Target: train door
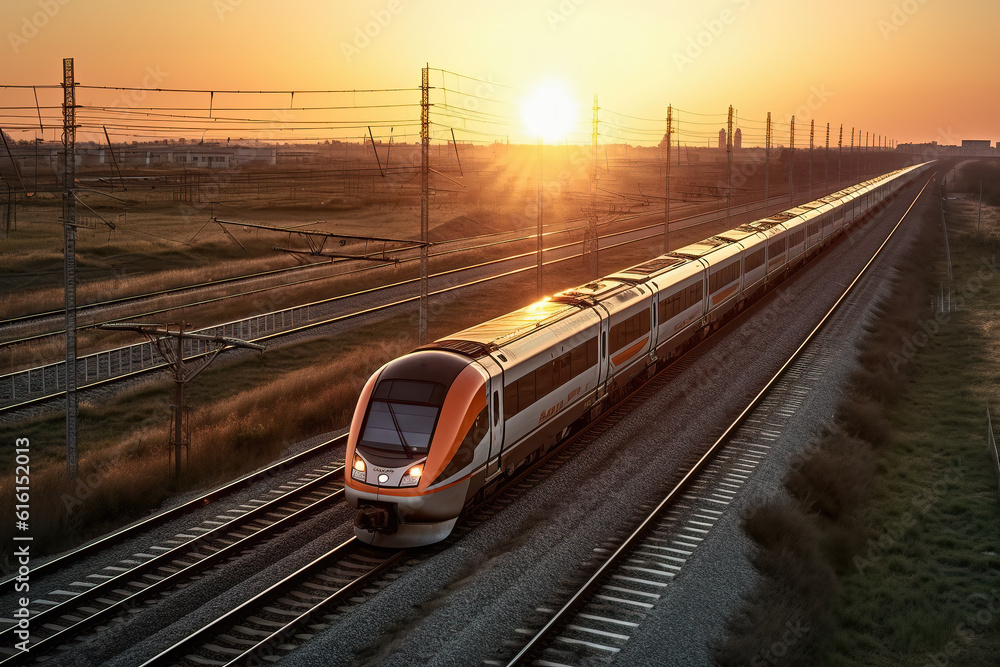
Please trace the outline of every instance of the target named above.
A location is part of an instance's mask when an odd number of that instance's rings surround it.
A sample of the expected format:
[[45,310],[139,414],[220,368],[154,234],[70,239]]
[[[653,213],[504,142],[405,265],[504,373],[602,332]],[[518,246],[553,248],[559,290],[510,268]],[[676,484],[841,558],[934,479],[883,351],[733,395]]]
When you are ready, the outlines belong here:
[[610,365],[608,345],[608,339],[610,323],[610,315],[603,305],[599,305],[594,311],[599,314],[601,318],[599,329],[598,342],[598,366],[599,370],[598,385],[598,400],[602,399],[605,395],[607,391],[607,384],[610,374]]
[[490,376],[486,384],[490,418],[490,444],[487,462],[486,479],[488,480],[496,476],[500,471],[500,460],[503,442],[505,425],[504,412],[504,369],[489,356],[480,360]]

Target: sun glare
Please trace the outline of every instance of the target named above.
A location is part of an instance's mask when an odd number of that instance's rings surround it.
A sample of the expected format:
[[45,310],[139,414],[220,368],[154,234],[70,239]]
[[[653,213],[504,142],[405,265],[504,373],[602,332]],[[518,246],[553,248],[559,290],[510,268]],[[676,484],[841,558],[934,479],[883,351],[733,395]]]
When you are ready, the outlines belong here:
[[561,139],[569,132],[576,120],[576,105],[571,95],[565,86],[559,83],[547,83],[539,87],[522,102],[522,118],[527,129],[534,135],[545,141],[553,141]]

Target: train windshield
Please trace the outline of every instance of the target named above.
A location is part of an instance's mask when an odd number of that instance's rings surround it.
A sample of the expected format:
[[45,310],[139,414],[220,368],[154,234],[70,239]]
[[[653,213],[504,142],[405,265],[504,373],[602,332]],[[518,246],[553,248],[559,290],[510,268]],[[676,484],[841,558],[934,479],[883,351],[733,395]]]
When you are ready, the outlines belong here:
[[366,421],[358,444],[367,448],[400,454],[413,458],[427,454],[436,422],[446,391],[444,385],[431,382],[393,379],[380,381],[373,392]]

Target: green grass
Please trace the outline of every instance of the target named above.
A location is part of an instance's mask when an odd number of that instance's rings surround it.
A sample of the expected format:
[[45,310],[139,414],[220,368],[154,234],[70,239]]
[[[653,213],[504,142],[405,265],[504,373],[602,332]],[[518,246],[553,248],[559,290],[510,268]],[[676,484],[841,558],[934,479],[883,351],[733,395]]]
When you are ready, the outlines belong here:
[[[997,332],[992,325],[1000,298],[1000,275],[995,275],[979,290],[966,292],[964,305],[915,356],[910,385],[896,406],[887,413],[892,433],[890,445],[881,451],[872,484],[872,499],[862,515],[869,541],[852,569],[842,574],[833,616],[833,629],[821,646],[822,665],[963,664],[995,665],[1000,652],[1000,513],[997,502],[997,480],[984,444],[986,403],[997,401]],[[996,247],[974,236],[975,218],[951,221],[950,237],[956,285],[963,286]]]
[[[1000,298],[1000,273],[993,274],[981,289],[965,290],[963,309],[946,318],[933,336],[922,336],[934,314],[925,295],[936,291],[945,267],[928,260],[929,246],[940,246],[940,229],[929,209],[922,243],[907,265],[890,301],[882,306],[859,352],[862,368],[853,375],[835,426],[806,457],[794,462],[785,483],[795,502],[777,501],[752,509],[746,517],[747,531],[761,547],[753,561],[764,578],[730,622],[729,636],[715,648],[721,664],[752,664],[780,641],[788,622],[803,622],[811,631],[791,646],[781,660],[756,664],[879,665],[995,665],[1000,654],[1000,509],[997,504],[997,482],[984,442],[986,403],[998,401],[995,310]],[[975,217],[949,218],[956,287],[961,291],[984,257],[1000,252],[1000,244],[989,236],[974,236]]]

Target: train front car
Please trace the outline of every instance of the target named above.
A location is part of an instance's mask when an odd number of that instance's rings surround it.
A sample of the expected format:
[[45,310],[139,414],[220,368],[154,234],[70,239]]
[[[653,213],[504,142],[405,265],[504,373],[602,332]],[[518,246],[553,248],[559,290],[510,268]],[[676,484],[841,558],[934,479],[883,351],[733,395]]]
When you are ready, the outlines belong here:
[[431,544],[448,537],[466,501],[474,462],[481,465],[488,455],[489,418],[486,397],[488,375],[478,363],[459,354],[437,350],[418,350],[386,364],[365,385],[352,421],[346,455],[347,469],[345,494],[348,502],[357,509],[354,532],[361,541],[372,545],[402,548]]

